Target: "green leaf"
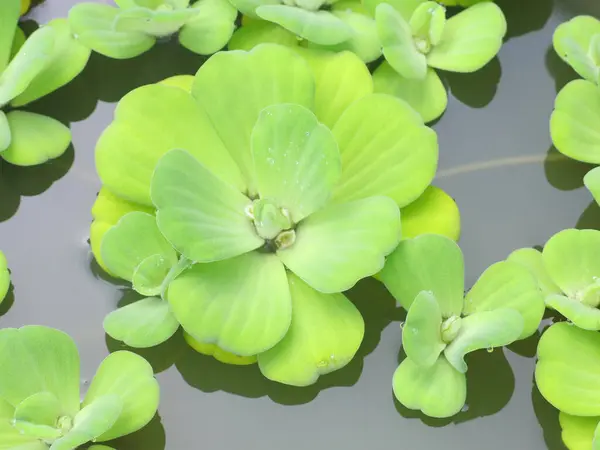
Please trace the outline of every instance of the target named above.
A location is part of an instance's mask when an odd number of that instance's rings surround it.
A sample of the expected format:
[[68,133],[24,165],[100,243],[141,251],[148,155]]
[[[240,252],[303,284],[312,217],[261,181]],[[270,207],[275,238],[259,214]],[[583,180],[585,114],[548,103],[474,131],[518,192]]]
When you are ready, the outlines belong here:
[[482,349],[492,349],[511,344],[519,338],[523,330],[524,320],[520,313],[512,309],[505,308],[476,312],[462,319],[460,331],[457,336],[444,350],[444,354],[449,363],[457,370],[464,374],[467,370],[467,365],[463,357],[468,353]]
[[597,450],[592,447],[595,436],[600,417],[580,417],[567,414],[563,412],[559,412],[559,419],[562,430],[561,436],[564,443],[570,450]]
[[[577,299],[570,298],[563,295],[554,294],[546,297],[545,301],[547,306],[557,311],[578,327],[587,330],[595,331],[600,330],[600,310],[595,307],[586,304]],[[598,295],[598,290],[596,289],[595,294]]]
[[179,32],[178,38],[180,43],[189,50],[202,55],[212,54],[225,47],[231,38],[235,28],[235,21],[237,17],[237,10],[226,0],[201,0],[194,3],[193,8],[198,10],[197,15],[183,26]]
[[502,261],[492,265],[485,270],[465,297],[463,313],[467,315],[483,311],[491,311],[499,309],[508,308],[518,311],[524,319],[522,331],[518,339],[523,339],[532,335],[537,331],[545,310],[544,297],[539,287],[536,279],[529,269],[515,262]]
[[383,268],[386,256],[395,248],[400,238],[400,213],[396,204],[388,197],[371,197],[342,204],[330,205],[308,217],[297,226],[295,242],[287,248],[278,250],[277,254],[288,268],[316,290],[325,293],[341,292],[349,289],[361,279],[375,274]]
[[135,432],[145,426],[155,415],[159,401],[159,386],[157,381],[154,377],[152,367],[145,359],[133,353],[126,351],[118,351],[109,355],[100,365],[86,395],[82,406],[85,407],[93,403],[99,398],[113,394],[119,397],[122,403],[122,410],[117,420],[110,429],[97,438],[98,442],[106,441]]
[[184,331],[184,339],[188,345],[196,351],[205,355],[214,357],[216,360],[225,364],[240,365],[248,365],[256,363],[257,361],[256,355],[248,356],[240,356],[226,351],[214,344],[208,344],[202,343],[193,338],[190,334]]
[[0,109],[0,153],[5,150],[10,146],[11,140],[11,132],[9,123],[6,114]]
[[132,278],[132,283],[134,290],[145,296],[150,296],[161,295],[163,290],[163,285],[167,280],[169,274],[173,266],[172,261],[159,254],[155,254],[148,257],[141,261],[134,271]]
[[293,6],[283,5],[263,5],[256,8],[256,13],[261,19],[276,23],[302,38],[320,45],[333,45],[338,44],[351,38],[353,33],[352,28],[342,20],[328,11],[310,11]]
[[385,3],[390,5],[398,12],[399,12],[406,22],[408,22],[415,11],[419,6],[428,0],[362,0],[363,5],[369,14],[374,17],[376,14],[376,9],[378,5]]
[[558,151],[571,158],[588,163],[600,164],[600,131],[597,126],[600,121],[600,89],[592,83],[584,80],[575,80],[566,85],[557,96],[550,122],[550,129],[552,140]]
[[295,34],[274,23],[260,20],[255,20],[244,24],[234,32],[228,44],[228,50],[242,50],[249,51],[261,43],[270,43],[293,47],[297,46],[299,42]]
[[64,436],[57,440],[50,446],[50,450],[72,450],[86,443],[94,440],[112,428],[121,413],[123,404],[118,395],[105,395],[107,396],[97,397],[93,402],[89,403],[74,417],[73,426]]
[[251,203],[249,199],[234,188],[218,178],[190,154],[182,150],[172,150],[159,160],[152,179],[151,192],[152,199],[157,208],[157,221],[159,229],[175,248],[187,258],[196,262],[210,262],[230,258],[253,250],[263,245],[264,241],[257,235],[250,219],[245,212]]
[[138,32],[124,32],[116,31],[113,26],[120,9],[104,4],[85,2],[74,5],[69,11],[69,21],[72,31],[80,42],[96,52],[108,57],[118,59],[128,59],[138,56],[152,48],[156,41],[154,37]]
[[6,104],[25,91],[35,77],[46,68],[50,61],[56,44],[57,34],[53,28],[46,26],[35,31],[26,41],[19,51],[6,68],[0,75],[0,106]]
[[47,445],[35,438],[22,434],[7,420],[0,421],[0,450],[48,450]]
[[591,170],[585,175],[583,180],[586,187],[589,190],[596,201],[596,202],[600,204],[600,166]]
[[428,1],[420,4],[411,16],[409,23],[414,37],[422,40],[426,46],[432,45],[435,46],[440,42],[445,27],[446,19],[446,11],[444,7],[436,2],[432,1]]
[[61,430],[56,428],[61,411],[61,406],[59,401],[56,396],[49,392],[38,392],[20,402],[15,409],[14,414],[13,421],[15,428],[25,435],[44,440],[53,440],[61,436]]
[[377,7],[375,16],[380,39],[385,58],[392,68],[405,78],[423,80],[427,76],[427,57],[417,49],[410,26],[400,13],[387,3],[382,3]]
[[71,131],[60,122],[50,117],[25,111],[13,110],[8,113],[7,117],[11,133],[11,144],[4,152],[0,153],[0,157],[12,164],[22,166],[38,165],[60,156],[66,151],[71,141]]
[[[196,75],[192,93],[207,114],[229,152],[240,168],[246,181],[248,195],[253,196],[256,192],[256,183],[250,151],[250,136],[261,110],[270,105],[282,103],[293,103],[312,109],[314,98],[314,79],[310,70],[304,60],[288,48],[271,44],[263,44],[248,52],[235,51],[217,53],[204,63]],[[190,131],[199,135],[197,126],[192,126]],[[233,104],[238,105],[234,110],[230,109]]]
[[167,271],[177,263],[177,254],[169,242],[163,237],[156,223],[156,219],[153,215],[139,211],[135,211],[126,214],[119,220],[117,224],[108,230],[102,239],[101,250],[102,259],[108,268],[111,274],[131,282],[139,265],[148,258],[157,255],[161,258],[160,267],[165,267]]
[[555,284],[545,268],[541,252],[533,248],[523,248],[514,251],[507,257],[507,261],[520,264],[529,269],[533,276],[535,277],[542,292],[545,297],[551,294],[556,294],[561,292],[560,288]]
[[52,92],[65,85],[75,78],[78,74],[82,72],[87,63],[90,56],[91,50],[86,47],[72,36],[69,24],[66,19],[56,19],[49,22],[46,26],[52,28],[55,32],[55,44],[48,63],[41,72],[39,72],[25,90],[11,102],[12,106],[21,106],[32,102]]
[[294,49],[307,61],[314,75],[315,81],[315,97],[313,110],[320,122],[332,129],[346,109],[355,101],[373,92],[373,82],[367,66],[354,54],[346,51],[339,53],[334,53],[298,47]]
[[266,5],[276,5],[281,3],[281,0],[231,0],[231,4],[245,16],[256,19],[258,16],[255,11],[259,6]]
[[593,331],[586,331],[565,322],[561,322],[553,325],[543,333],[538,346],[538,360],[535,372],[536,383],[543,396],[557,409],[571,415],[582,416],[600,416],[600,333]]
[[591,286],[598,285],[598,280],[600,276],[600,259],[598,255],[600,251],[600,231],[594,230],[584,230],[568,229],[559,232],[550,238],[546,244],[542,254],[545,267],[551,278],[564,293],[575,300],[583,301],[591,306],[598,306],[600,302],[600,295],[596,294],[585,299],[586,292]]
[[17,26],[15,30],[14,37],[12,45],[12,49],[10,55],[9,60],[13,58],[18,52],[25,42],[26,38],[25,34],[21,28]]
[[240,356],[251,356],[269,349],[282,339],[289,327],[292,313],[292,306],[284,267],[275,255],[252,252],[231,259],[209,264],[197,264],[174,280],[170,285],[167,296],[174,315],[186,331],[197,341],[209,344],[215,344],[220,348]]
[[0,75],[6,67],[10,59],[13,40],[20,14],[20,0],[3,0],[0,4]]
[[430,51],[427,56],[427,62],[429,66],[448,71],[457,72],[473,72],[479,70],[495,57],[500,50],[507,28],[506,19],[501,9],[494,2],[483,2],[470,7],[447,20],[441,42]]
[[401,241],[397,248],[387,259],[384,270],[378,275],[389,291],[406,310],[410,310],[412,303],[421,291],[430,291],[439,303],[443,318],[447,318],[460,315],[463,306],[464,284],[464,264],[462,252],[456,243],[452,240],[443,236],[432,234],[425,234],[413,239],[408,239]]
[[341,162],[337,144],[333,135],[327,127],[319,123],[314,114],[303,106],[290,104],[282,104],[266,107],[260,114],[252,133],[252,151],[259,195],[288,211],[293,222],[297,223],[322,207],[329,200],[334,186],[341,176]]
[[10,273],[8,269],[8,264],[5,255],[0,250],[0,304],[4,300],[7,294],[11,284],[10,277]]
[[175,33],[189,20],[195,17],[198,12],[196,9],[164,10],[158,10],[152,11],[145,8],[131,8],[133,9],[122,10],[117,16],[113,26],[114,30],[118,32],[137,32],[159,38],[168,36]]
[[402,345],[407,357],[411,359],[416,365],[425,368],[433,366],[437,361],[439,356],[446,346],[446,344],[442,339],[441,331],[442,323],[442,316],[439,304],[433,293],[426,291],[421,291],[416,297],[408,312],[405,323],[402,329]]
[[594,17],[587,15],[579,15],[566,22],[559,25],[556,29],[553,35],[553,45],[555,50],[559,57],[572,67],[579,75],[589,81],[596,83],[598,82],[598,68],[588,51],[592,49],[592,42],[595,36],[600,35],[600,21]]
[[360,313],[353,304],[343,294],[325,294],[317,292],[293,274],[288,273],[289,285],[292,301],[292,320],[288,333],[275,347],[258,355],[258,364],[263,375],[271,380],[294,386],[307,386],[315,383],[319,377],[345,367],[353,358],[361,344],[364,334],[364,322]]
[[158,345],[168,340],[179,328],[179,323],[171,312],[169,304],[163,299],[156,297],[151,297],[140,300],[113,311],[105,317],[103,324],[104,329],[108,335],[115,339],[123,342],[130,347],[137,348],[146,348]]
[[422,411],[427,416],[438,418],[450,417],[460,412],[466,401],[466,379],[465,375],[455,370],[442,355],[432,367],[425,368],[417,365],[411,359],[407,358],[403,361],[394,373],[393,382],[394,395],[401,404],[410,409]]
[[430,122],[440,117],[447,108],[448,98],[445,87],[434,69],[428,68],[425,79],[413,79],[404,77],[397,72],[385,61],[373,73],[374,92],[392,95],[397,97],[405,101],[416,111],[420,114],[424,122]]
[[39,326],[26,326],[18,329],[6,328],[0,330],[0,391],[0,397],[15,407],[21,402],[32,395],[45,391],[51,393],[59,400],[64,415],[74,416],[79,410],[79,357],[76,346],[71,338],[63,332],[50,328]]
[[342,177],[334,193],[334,202],[345,202],[380,195],[384,195],[393,199],[401,208],[415,200],[423,193],[434,177],[437,166],[438,154],[438,144],[436,132],[424,125],[419,115],[407,104],[401,100],[384,94],[374,94],[362,98],[351,104],[342,115],[332,130],[338,144],[342,160]]

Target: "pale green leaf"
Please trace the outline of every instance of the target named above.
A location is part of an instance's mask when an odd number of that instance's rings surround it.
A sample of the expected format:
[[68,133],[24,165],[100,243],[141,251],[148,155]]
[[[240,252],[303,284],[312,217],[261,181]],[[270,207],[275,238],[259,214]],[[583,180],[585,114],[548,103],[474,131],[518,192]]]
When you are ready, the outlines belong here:
[[506,260],[510,262],[514,262],[520,264],[529,269],[536,279],[541,290],[544,296],[561,292],[559,287],[554,282],[548,273],[544,265],[542,253],[536,249],[532,248],[524,248],[513,251]]
[[189,20],[195,17],[198,13],[197,9],[163,10],[157,10],[153,11],[143,8],[131,8],[133,9],[122,10],[117,16],[113,25],[113,29],[118,32],[136,32],[159,38],[168,36],[175,33]]
[[408,312],[405,323],[402,329],[402,346],[406,354],[415,364],[424,368],[433,366],[437,361],[439,356],[446,346],[446,344],[442,339],[441,331],[442,323],[442,316],[439,304],[432,292],[428,291],[421,291],[416,297]]
[[536,279],[529,269],[518,263],[506,261],[501,261],[490,266],[479,278],[466,296],[463,313],[468,315],[482,311],[492,311],[497,309],[510,308],[520,313],[524,320],[522,331],[517,339],[523,339],[532,335],[538,329],[545,310],[544,297]]
[[428,0],[362,0],[362,4],[370,15],[374,17],[376,14],[376,10],[377,6],[383,3],[391,5],[395,10],[399,12],[406,22],[408,22],[415,11],[419,6]]
[[597,450],[591,445],[596,441],[595,436],[600,417],[580,417],[567,414],[563,412],[559,412],[559,419],[562,430],[561,436],[564,443],[569,450]]
[[163,285],[167,280],[173,266],[173,262],[164,256],[159,254],[155,254],[146,258],[136,267],[131,280],[134,290],[143,295],[150,296],[161,295],[163,290]]
[[115,339],[123,342],[130,347],[137,348],[146,348],[158,345],[168,340],[179,328],[179,323],[172,314],[168,303],[161,298],[153,297],[140,300],[113,311],[104,318],[103,325],[104,329],[108,335]]
[[[563,295],[554,294],[546,297],[545,302],[548,307],[557,311],[565,317],[576,326],[582,329],[596,331],[600,330],[600,310],[595,307],[586,304],[577,299],[570,298]],[[598,296],[598,290],[594,293]]]
[[252,252],[235,258],[209,264],[197,264],[174,280],[169,287],[167,297],[175,316],[186,331],[196,340],[203,343],[214,344],[227,351],[242,356],[251,356],[269,349],[282,339],[289,327],[292,313],[292,306],[284,267],[275,255]]
[[0,304],[4,300],[7,294],[11,284],[10,277],[10,273],[8,269],[8,264],[5,255],[0,250]]
[[386,256],[395,248],[400,238],[400,213],[396,204],[387,197],[369,197],[369,198],[341,204],[330,205],[306,218],[297,226],[295,241],[290,247],[278,250],[277,254],[288,268],[316,290],[326,293],[342,292],[351,288],[361,279],[375,274],[383,268]]
[[395,396],[399,402],[407,408],[421,411],[428,416],[438,418],[450,417],[460,412],[466,402],[466,379],[465,375],[455,370],[442,355],[432,367],[424,368],[417,365],[410,359],[406,358],[395,371],[393,379],[393,388]]
[[494,2],[483,2],[470,7],[447,20],[441,41],[438,45],[434,46],[427,56],[427,62],[429,66],[448,71],[457,72],[473,72],[480,69],[495,57],[500,50],[507,28],[506,19],[501,9]]
[[423,80],[427,74],[427,57],[417,49],[410,26],[400,13],[387,3],[382,3],[377,7],[375,16],[380,40],[385,58],[390,65],[396,71],[406,78]]
[[445,27],[446,19],[446,12],[445,8],[436,2],[432,1],[428,1],[419,5],[412,15],[409,22],[414,38],[423,40],[424,44],[429,45],[436,45],[440,42]]
[[0,450],[48,450],[48,446],[36,438],[22,434],[7,420],[0,421]]
[[591,170],[585,175],[583,180],[586,187],[591,193],[594,198],[599,205],[600,203],[600,167]]
[[432,181],[437,167],[438,153],[438,142],[436,133],[424,125],[420,116],[406,102],[384,94],[372,94],[356,101],[349,106],[337,122],[332,130],[338,144],[342,160],[342,177],[334,193],[334,202],[344,202],[383,194],[393,199],[401,207],[405,206],[418,198]]
[[189,50],[202,55],[206,55],[214,53],[223,48],[231,38],[235,28],[235,22],[237,15],[237,11],[228,0],[198,0],[193,6],[198,12],[193,19],[188,21],[181,29],[178,36],[179,42]]
[[405,101],[416,111],[420,114],[424,122],[430,122],[440,117],[446,109],[448,102],[448,96],[445,87],[434,69],[428,68],[425,79],[412,79],[404,77],[397,72],[385,61],[373,73],[374,92],[387,94],[395,96]]
[[[281,103],[293,103],[312,109],[314,98],[314,79],[306,62],[289,48],[272,44],[263,44],[248,52],[238,51],[217,53],[204,63],[196,75],[192,91],[193,95],[207,114],[229,152],[240,168],[247,184],[247,193],[252,196],[256,193],[256,184],[250,150],[250,136],[261,110],[270,105]],[[190,131],[201,137],[197,127],[192,126]],[[230,108],[235,104],[236,108]]]
[[196,262],[209,262],[230,258],[253,250],[263,245],[264,241],[258,236],[250,219],[245,212],[251,203],[249,199],[234,188],[218,178],[190,154],[182,150],[172,150],[159,160],[152,179],[151,194],[153,202],[157,208],[157,221],[159,229],[175,248],[187,258]]
[[593,331],[586,331],[565,322],[561,322],[553,325],[543,333],[538,346],[538,360],[535,372],[536,383],[544,398],[556,408],[570,415],[583,416],[600,416],[600,333]]
[[258,18],[258,17],[255,11],[259,6],[266,5],[276,5],[281,3],[281,0],[230,0],[231,4],[244,15],[254,19]]
[[592,42],[595,36],[600,35],[600,22],[597,18],[587,15],[579,15],[566,22],[559,25],[554,32],[553,37],[553,45],[555,50],[559,57],[572,67],[580,76],[594,83],[598,83],[598,68],[589,52],[592,48]]
[[56,396],[49,392],[38,392],[25,399],[16,406],[14,413],[13,422],[16,429],[24,434],[35,438],[47,440],[53,440],[61,436],[61,431],[56,428],[61,412],[61,406],[59,401]]
[[0,157],[14,165],[25,166],[37,165],[60,156],[66,151],[71,141],[71,131],[60,122],[50,117],[26,111],[13,110],[8,113],[7,117],[11,133],[11,144],[4,152],[0,153]]
[[6,328],[0,330],[0,383],[0,397],[15,407],[22,401],[34,394],[45,391],[51,393],[59,400],[64,415],[74,416],[79,410],[79,357],[77,349],[72,339],[64,333],[55,329],[38,326],[26,326],[18,329]]
[[261,19],[276,23],[302,38],[320,45],[333,45],[338,44],[351,38],[353,33],[352,29],[348,24],[328,11],[310,11],[293,6],[283,5],[264,5],[256,8],[256,13]]
[[244,24],[234,32],[228,44],[228,50],[242,50],[249,51],[261,43],[270,43],[293,47],[297,46],[299,42],[295,34],[276,24],[267,21],[259,20],[255,20]]
[[240,365],[248,365],[256,363],[257,361],[256,355],[248,356],[240,356],[224,350],[214,344],[207,344],[199,342],[188,333],[184,331],[183,334],[185,342],[196,351],[205,355],[214,357],[216,360],[225,364]]
[[397,248],[387,259],[384,270],[378,275],[394,297],[406,310],[410,310],[412,303],[421,291],[430,291],[437,300],[444,318],[460,315],[463,306],[464,284],[464,264],[462,252],[454,241],[446,237],[433,234],[425,234],[412,239],[408,239],[401,241]]
[[352,303],[342,294],[324,294],[316,291],[292,274],[288,272],[289,286],[291,293],[293,315],[288,333],[275,347],[258,355],[258,365],[263,375],[271,380],[294,386],[307,386],[315,383],[319,377],[345,367],[352,359],[360,347],[364,333],[364,322],[360,313]]
[[20,0],[3,0],[0,4],[0,74],[5,69],[10,59],[13,41],[17,27],[20,14]]
[[11,134],[10,126],[6,114],[0,109],[0,153],[7,149],[10,145],[12,139]]
[[334,186],[341,176],[341,161],[336,141],[330,130],[318,121],[314,114],[303,106],[290,104],[281,104],[267,107],[260,114],[252,133],[251,143],[257,181],[258,192],[261,197],[288,211],[293,222],[297,223],[322,207],[329,200]]
[[100,365],[91,383],[82,405],[84,407],[93,403],[99,398],[113,394],[119,397],[122,403],[122,410],[117,420],[110,429],[96,439],[100,442],[106,441],[135,432],[147,424],[155,415],[159,401],[159,385],[154,376],[152,368],[145,359],[133,353],[126,351],[119,351],[109,355]]

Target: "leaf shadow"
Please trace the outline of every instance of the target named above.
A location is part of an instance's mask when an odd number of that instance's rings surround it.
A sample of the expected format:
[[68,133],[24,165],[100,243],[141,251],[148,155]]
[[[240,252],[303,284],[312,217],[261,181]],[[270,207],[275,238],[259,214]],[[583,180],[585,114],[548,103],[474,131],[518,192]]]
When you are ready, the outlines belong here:
[[506,40],[524,35],[543,28],[551,17],[554,7],[554,0],[529,0],[527,4],[527,8],[524,7],[522,2],[511,0],[495,0],[504,13],[507,23],[507,29]]
[[108,445],[117,449],[127,450],[131,449],[158,450],[164,450],[166,447],[166,436],[164,427],[162,424],[161,418],[157,411],[153,419],[142,429],[134,433],[114,440],[106,443]]
[[497,56],[493,58],[490,62],[481,69],[475,72],[469,73],[439,72],[445,85],[453,96],[461,102],[473,108],[482,108],[488,105],[493,99],[496,93],[501,77],[502,71],[500,61]]
[[544,170],[547,181],[555,188],[562,191],[568,191],[578,189],[584,186],[583,179],[584,175],[595,166],[591,164],[584,163],[570,158],[561,153],[552,146],[548,151],[544,161]]
[[535,356],[537,352],[537,347],[542,333],[538,330],[531,336],[525,339],[519,340],[507,346],[506,348],[515,353],[519,355],[524,357],[531,358]]
[[365,322],[365,333],[362,344],[351,362],[345,367],[333,373],[320,377],[316,384],[305,387],[294,387],[270,381],[261,374],[257,364],[238,366],[221,363],[212,357],[200,354],[187,347],[175,365],[184,379],[189,385],[204,392],[223,391],[250,398],[269,397],[275,402],[284,405],[298,405],[310,402],[323,390],[334,387],[351,387],[358,381],[362,372],[364,357],[373,351],[379,342],[382,330],[389,324],[394,317],[403,314],[396,307],[395,301],[380,283],[373,279],[367,279],[362,281],[347,294],[362,314]]
[[558,55],[551,44],[547,50],[545,57],[545,64],[547,70],[555,81],[555,89],[557,93],[568,83],[581,77],[566,63],[558,56]]
[[14,286],[11,282],[11,284],[5,298],[4,299],[0,299],[0,316],[2,316],[6,314],[10,309],[13,305],[15,300],[14,290]]
[[577,221],[575,228],[580,229],[591,229],[600,230],[600,206],[593,200],[588,207],[584,211]]
[[567,447],[563,443],[561,435],[561,428],[559,422],[559,411],[546,401],[540,392],[534,380],[532,380],[532,389],[531,393],[533,408],[538,422],[543,432],[543,436],[548,450],[567,450]]

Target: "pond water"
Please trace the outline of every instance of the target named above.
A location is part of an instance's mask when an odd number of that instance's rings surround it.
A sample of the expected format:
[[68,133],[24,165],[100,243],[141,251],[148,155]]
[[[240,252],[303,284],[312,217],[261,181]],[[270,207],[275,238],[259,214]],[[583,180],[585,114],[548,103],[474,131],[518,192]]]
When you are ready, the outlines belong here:
[[[394,400],[390,382],[398,361],[403,313],[379,284],[367,279],[350,293],[366,320],[366,338],[355,360],[345,369],[323,378],[316,386],[301,389],[282,386],[263,379],[256,367],[227,366],[189,350],[180,335],[155,350],[139,352],[153,364],[162,388],[159,415],[144,430],[114,443],[119,450],[245,449],[399,449],[424,450],[435,449],[563,449],[556,413],[541,397],[532,383],[536,337],[503,351],[479,352],[469,358],[469,408],[450,421],[431,420],[402,408]],[[445,76],[451,95],[448,111],[434,126],[440,138],[440,169],[435,183],[457,199],[463,222],[461,243],[466,259],[468,287],[489,264],[505,258],[515,248],[542,245],[554,233],[567,227],[600,228],[600,210],[583,187],[582,176],[590,167],[564,158],[551,147],[548,122],[557,90],[575,75],[551,50],[552,31],[561,22],[581,13],[600,17],[600,3],[594,0],[500,0],[509,22],[509,37],[498,57],[478,74]],[[14,288],[0,308],[0,327],[43,324],[67,331],[78,344],[82,359],[82,387],[86,385],[102,358],[122,345],[105,337],[101,320],[121,302],[132,301],[131,294],[106,280],[92,260],[87,241],[91,208],[100,185],[94,169],[94,143],[110,121],[117,101],[131,89],[177,74],[195,73],[204,59],[168,42],[134,60],[117,61],[94,55],[84,73],[67,87],[31,107],[71,124],[74,145],[63,157],[38,168],[18,168],[0,163],[0,246],[9,260]],[[65,15],[76,0],[47,0],[28,16],[38,24]]]

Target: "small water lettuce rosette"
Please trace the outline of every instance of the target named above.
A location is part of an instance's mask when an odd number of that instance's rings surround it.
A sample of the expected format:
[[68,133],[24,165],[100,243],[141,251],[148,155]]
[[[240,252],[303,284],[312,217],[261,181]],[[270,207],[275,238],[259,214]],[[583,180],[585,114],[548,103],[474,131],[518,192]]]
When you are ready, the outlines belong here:
[[468,353],[482,349],[492,350],[534,335],[540,323],[545,309],[542,294],[534,277],[526,267],[505,260],[489,267],[465,295],[463,255],[458,245],[452,240],[440,235],[426,234],[412,239],[403,240],[388,258],[380,278],[390,292],[408,312],[402,331],[402,346],[406,356],[393,376],[393,391],[398,401],[407,408],[422,411],[425,415],[438,418],[450,417],[460,412],[466,401],[467,388],[466,381],[467,364],[464,358]]
[[176,34],[181,45],[193,52],[203,55],[212,54],[224,47],[231,37],[234,30],[238,11],[225,0],[200,0],[196,1],[186,0],[115,0],[116,6],[97,3],[79,3],[72,7],[69,13],[69,22],[72,30],[79,41],[96,52],[113,59],[129,59],[140,55],[151,49],[159,39],[167,39]]
[[437,207],[448,197],[428,189],[437,167],[438,147],[436,135],[405,102],[390,96],[372,93],[372,81],[366,66],[352,53],[303,52],[304,57],[287,47],[263,43],[251,51],[220,52],[211,57],[193,77],[179,77],[136,89],[121,99],[113,120],[96,145],[96,165],[103,187],[95,207],[90,241],[97,260],[108,272],[133,283],[133,288],[149,298],[114,311],[105,321],[106,332],[130,345],[149,346],[167,338],[181,325],[195,348],[232,363],[257,362],[266,378],[292,385],[312,385],[319,376],[346,366],[363,342],[364,322],[358,310],[342,293],[364,278],[378,273],[401,238],[401,208],[420,202],[408,215],[412,230],[421,227],[454,233],[458,223],[457,210]]
[[[0,447],[8,449],[49,450],[72,450],[91,442],[106,442],[132,433],[144,427],[156,414],[159,401],[159,387],[149,363],[141,357],[131,352],[119,351],[108,356],[100,365],[83,400],[80,399],[80,361],[76,345],[70,337],[61,331],[41,326],[26,326],[18,329],[8,328],[0,330],[0,432]],[[91,449],[110,449],[104,446],[92,446]]]
[[37,165],[62,155],[71,143],[71,133],[67,127],[53,118],[19,109],[67,84],[83,70],[91,52],[72,38],[67,22],[62,19],[53,20],[34,32],[26,40],[24,34],[18,27],[21,5],[20,0],[3,0],[0,5],[0,157],[13,164],[23,166]]

